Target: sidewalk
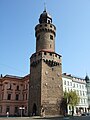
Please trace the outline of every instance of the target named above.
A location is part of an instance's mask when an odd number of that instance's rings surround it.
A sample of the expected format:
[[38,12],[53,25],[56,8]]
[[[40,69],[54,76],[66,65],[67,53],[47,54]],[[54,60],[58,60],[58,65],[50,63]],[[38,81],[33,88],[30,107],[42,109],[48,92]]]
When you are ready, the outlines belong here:
[[51,120],[49,119],[54,120],[59,120],[57,119],[61,120],[60,119],[62,120],[63,117],[59,116],[49,116],[43,117],[37,116],[33,116],[31,117],[0,117],[0,120],[40,120],[38,119],[43,120]]

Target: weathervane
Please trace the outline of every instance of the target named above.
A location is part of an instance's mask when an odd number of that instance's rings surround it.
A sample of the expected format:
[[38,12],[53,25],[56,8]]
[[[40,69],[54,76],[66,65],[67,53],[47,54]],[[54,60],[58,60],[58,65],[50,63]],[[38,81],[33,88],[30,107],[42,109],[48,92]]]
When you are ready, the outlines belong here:
[[46,2],[44,2],[44,10],[46,13]]

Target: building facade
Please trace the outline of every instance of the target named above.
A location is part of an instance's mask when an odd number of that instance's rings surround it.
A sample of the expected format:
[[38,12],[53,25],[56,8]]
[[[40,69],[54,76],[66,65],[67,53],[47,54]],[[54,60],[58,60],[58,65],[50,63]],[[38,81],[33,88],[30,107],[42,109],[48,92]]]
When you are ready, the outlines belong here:
[[[44,111],[45,115],[58,115],[62,114],[62,109],[60,106],[64,91],[68,92],[72,90],[75,90],[79,96],[80,97],[80,101],[78,105],[74,107],[76,108],[74,110],[75,115],[77,113],[76,111],[81,109],[84,113],[90,105],[90,101],[88,104],[88,99],[89,101],[90,97],[86,95],[89,94],[89,82],[86,80],[69,75],[65,74],[62,74],[62,66],[61,55],[57,54],[55,51],[55,44],[56,28],[52,23],[52,17],[48,14],[46,10],[44,10],[39,19],[39,24],[35,26],[36,46],[36,50],[34,54],[30,57],[30,75],[28,75],[24,77],[20,77],[9,75],[1,76],[0,79],[0,116],[6,116],[7,111],[8,112],[10,116],[22,116],[41,115],[44,109]],[[69,115],[71,111],[71,107],[69,104],[68,109],[68,113]]]
[[[74,114],[80,114],[78,113],[88,112],[88,106],[89,108],[88,101],[88,97],[86,84],[86,80],[78,77],[73,76],[70,74],[63,73],[62,75],[63,83],[63,92],[66,92],[64,91],[68,92],[72,91],[76,91],[77,95],[79,96],[80,100],[77,106],[74,107]],[[73,113],[71,112],[72,110],[72,108],[69,104],[68,106],[68,114],[69,114]]]
[[[6,116],[6,113],[9,112],[9,115],[12,116],[21,116],[21,108],[22,108],[23,115],[22,116],[28,116],[28,110],[29,104],[28,106],[29,102],[28,104],[29,96],[29,83],[30,75],[28,75],[24,77],[20,77],[8,75],[7,75],[0,77],[0,116]],[[69,73],[69,75],[65,73],[62,74],[63,90],[63,94],[66,90],[66,92],[72,91],[76,91],[76,92],[80,98],[80,100],[77,106],[74,107],[74,114],[82,113],[84,112],[88,112],[89,108],[88,110],[89,106],[87,85],[86,79],[79,78],[71,75]],[[69,104],[68,107],[68,114],[71,114],[72,108]],[[48,84],[45,84],[45,88],[47,85]],[[60,87],[58,83],[58,88]],[[47,73],[48,72],[44,73],[47,74]],[[37,88],[36,91],[37,93]],[[50,84],[52,84],[51,82]]]
[[7,111],[8,112],[10,116],[21,116],[21,109],[19,108],[23,108],[22,113],[24,114],[22,115],[27,115],[28,113],[28,95],[29,91],[28,93],[29,89],[29,75],[28,75],[24,77],[10,76],[12,75],[6,75],[3,77],[2,75],[0,78],[0,116],[6,116]]

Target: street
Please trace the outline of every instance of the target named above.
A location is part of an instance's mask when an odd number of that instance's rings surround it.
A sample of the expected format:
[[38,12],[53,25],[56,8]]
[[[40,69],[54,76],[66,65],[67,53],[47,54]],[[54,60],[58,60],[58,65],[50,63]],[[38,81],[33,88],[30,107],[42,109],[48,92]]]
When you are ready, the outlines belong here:
[[[67,117],[60,120],[90,120],[90,116],[80,116],[76,117]],[[59,120],[61,119],[56,119]]]
[[43,118],[39,117],[35,116],[37,117],[0,117],[0,120],[3,120],[1,119],[6,120],[40,120],[38,119],[43,120],[90,120],[90,116],[81,116],[75,117],[77,116],[71,117],[47,117]]

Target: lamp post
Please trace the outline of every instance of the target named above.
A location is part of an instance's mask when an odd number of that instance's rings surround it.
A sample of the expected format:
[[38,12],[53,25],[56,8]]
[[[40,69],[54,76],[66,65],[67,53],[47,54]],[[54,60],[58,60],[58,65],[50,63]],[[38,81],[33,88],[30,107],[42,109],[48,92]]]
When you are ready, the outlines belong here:
[[68,98],[67,96],[66,105],[66,114],[68,114]]
[[21,116],[21,118],[23,114],[23,110],[26,108],[24,107],[19,107]]

